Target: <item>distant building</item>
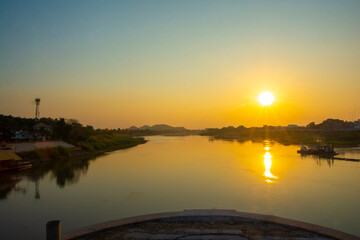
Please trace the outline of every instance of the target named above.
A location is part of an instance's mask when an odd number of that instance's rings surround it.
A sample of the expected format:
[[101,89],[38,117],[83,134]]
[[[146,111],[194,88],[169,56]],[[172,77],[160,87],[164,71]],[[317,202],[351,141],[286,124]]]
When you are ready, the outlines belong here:
[[48,131],[52,131],[52,127],[43,123],[40,122],[33,126],[33,130],[36,131],[40,131],[44,130]]
[[286,126],[288,127],[286,128],[298,128],[299,126],[295,124],[290,124]]
[[30,141],[34,139],[33,134],[31,132],[27,131],[19,130],[20,131],[16,131],[14,136],[11,139],[11,140],[16,141]]
[[46,124],[40,122],[33,126],[34,138],[36,140],[41,140],[45,141],[47,138],[52,132],[52,127]]

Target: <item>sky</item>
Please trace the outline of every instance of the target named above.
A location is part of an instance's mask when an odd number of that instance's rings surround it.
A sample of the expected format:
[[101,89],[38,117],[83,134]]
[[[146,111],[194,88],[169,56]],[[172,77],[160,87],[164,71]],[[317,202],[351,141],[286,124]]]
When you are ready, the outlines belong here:
[[[34,118],[35,110],[34,97],[41,97],[40,111],[41,117],[66,118],[76,119],[85,125],[90,124],[97,128],[123,128],[161,123],[195,129],[212,127],[237,126],[287,125],[292,124],[305,125],[313,121],[317,123],[329,118],[337,118],[350,121],[360,118],[360,1],[276,1],[261,0],[247,1],[136,1],[94,1],[90,0],[66,1],[11,1],[0,1],[0,114]],[[263,107],[256,100],[262,91],[271,91],[275,97],[275,101],[271,106]]]

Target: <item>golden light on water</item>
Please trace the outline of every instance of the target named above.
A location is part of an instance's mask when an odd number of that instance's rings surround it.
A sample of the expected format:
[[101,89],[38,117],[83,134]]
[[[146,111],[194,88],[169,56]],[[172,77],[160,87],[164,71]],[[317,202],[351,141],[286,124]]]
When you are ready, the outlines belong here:
[[[266,177],[266,181],[267,183],[271,183],[274,181],[271,179],[277,179],[277,177],[273,175],[270,171],[272,163],[271,155],[270,152],[266,152],[264,156],[264,163],[265,169],[264,176]],[[266,147],[265,148],[266,150]]]
[[266,92],[262,92],[258,97],[258,101],[261,105],[266,106],[271,105],[274,101],[275,98],[274,98],[273,94],[267,91]]

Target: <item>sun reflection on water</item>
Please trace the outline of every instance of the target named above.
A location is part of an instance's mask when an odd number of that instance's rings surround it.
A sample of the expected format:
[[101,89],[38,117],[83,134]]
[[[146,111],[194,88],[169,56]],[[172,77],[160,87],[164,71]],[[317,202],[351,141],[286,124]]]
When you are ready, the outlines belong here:
[[266,178],[265,182],[269,183],[273,183],[275,181],[273,180],[278,178],[277,177],[273,175],[270,171],[272,163],[272,157],[269,151],[271,149],[268,147],[263,148],[267,151],[264,156],[264,162],[265,170],[264,175]]

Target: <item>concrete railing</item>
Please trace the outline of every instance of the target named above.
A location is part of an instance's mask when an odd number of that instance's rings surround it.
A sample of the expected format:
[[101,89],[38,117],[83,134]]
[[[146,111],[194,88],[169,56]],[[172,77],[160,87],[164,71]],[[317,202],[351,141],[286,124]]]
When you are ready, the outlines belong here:
[[49,221],[46,225],[46,240],[61,240],[61,221],[57,220],[52,220],[54,221]]
[[[74,238],[93,233],[99,231],[128,224],[155,220],[164,218],[198,216],[226,216],[246,218],[253,219],[286,225],[299,228],[316,233],[336,238],[336,239],[353,240],[360,240],[360,237],[359,237],[336,230],[308,223],[279,217],[271,215],[266,215],[242,212],[238,212],[234,210],[216,210],[212,209],[210,210],[186,210],[178,212],[171,212],[151,214],[139,216],[120,219],[89,226],[65,235],[62,240],[70,240]],[[61,225],[61,221],[52,221],[47,223],[47,240],[61,240],[61,235],[60,229]]]

